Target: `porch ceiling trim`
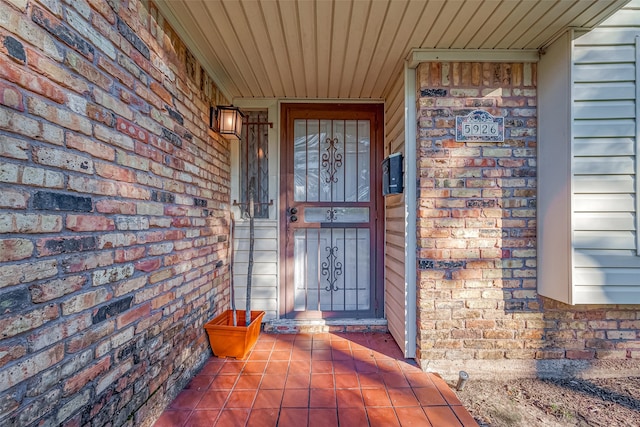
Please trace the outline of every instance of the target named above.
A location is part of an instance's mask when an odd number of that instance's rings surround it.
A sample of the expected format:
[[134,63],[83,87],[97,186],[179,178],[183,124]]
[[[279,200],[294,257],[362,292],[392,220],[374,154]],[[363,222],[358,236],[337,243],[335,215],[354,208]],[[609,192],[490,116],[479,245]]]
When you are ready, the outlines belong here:
[[416,68],[420,62],[538,62],[540,53],[536,50],[531,49],[527,50],[509,50],[505,49],[501,50],[487,49],[412,49],[408,59],[408,68]]

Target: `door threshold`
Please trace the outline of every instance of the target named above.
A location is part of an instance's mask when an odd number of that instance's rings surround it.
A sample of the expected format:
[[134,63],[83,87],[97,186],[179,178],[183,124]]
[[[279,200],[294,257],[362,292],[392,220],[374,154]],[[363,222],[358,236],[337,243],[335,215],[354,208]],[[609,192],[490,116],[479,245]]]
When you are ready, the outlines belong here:
[[317,333],[360,332],[369,332],[384,333],[388,332],[387,319],[283,319],[273,319],[264,323],[264,331],[271,333]]

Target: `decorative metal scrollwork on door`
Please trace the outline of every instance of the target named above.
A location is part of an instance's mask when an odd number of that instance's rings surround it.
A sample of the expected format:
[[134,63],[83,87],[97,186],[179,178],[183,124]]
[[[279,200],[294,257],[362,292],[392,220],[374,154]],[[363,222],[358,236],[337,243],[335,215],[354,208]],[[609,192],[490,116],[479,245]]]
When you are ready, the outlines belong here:
[[338,142],[338,138],[327,138],[325,142],[329,145],[326,149],[326,153],[322,153],[322,166],[325,167],[328,174],[326,181],[328,183],[332,182],[337,184],[338,180],[336,174],[337,170],[342,166],[342,154],[337,153],[338,148],[337,146]]
[[326,247],[326,249],[329,253],[327,257],[327,261],[322,262],[321,266],[322,268],[321,272],[323,276],[327,276],[327,282],[330,284],[324,288],[327,292],[333,291],[337,291],[340,289],[334,284],[338,281],[338,276],[342,275],[342,262],[337,261],[337,257],[336,253],[338,249],[337,245],[332,247]]

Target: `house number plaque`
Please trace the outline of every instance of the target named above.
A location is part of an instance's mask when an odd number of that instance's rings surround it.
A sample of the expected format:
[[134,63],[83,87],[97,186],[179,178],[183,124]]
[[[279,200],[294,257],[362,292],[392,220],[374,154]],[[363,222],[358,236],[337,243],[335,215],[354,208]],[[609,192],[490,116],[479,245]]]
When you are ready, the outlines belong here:
[[465,116],[456,116],[456,142],[504,142],[504,117],[495,117],[486,111],[480,110],[475,110]]

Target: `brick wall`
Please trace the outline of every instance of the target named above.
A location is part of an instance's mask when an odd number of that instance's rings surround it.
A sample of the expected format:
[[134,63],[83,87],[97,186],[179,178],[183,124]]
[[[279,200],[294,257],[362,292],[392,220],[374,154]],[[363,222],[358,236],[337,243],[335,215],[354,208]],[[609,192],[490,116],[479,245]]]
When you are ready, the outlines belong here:
[[139,1],[95,0],[0,0],[0,426],[50,425],[150,425],[168,400],[172,399],[210,352],[202,325],[228,304],[227,222],[229,195],[229,145],[207,129],[209,105],[222,101],[210,79],[153,7]]
[[[537,296],[536,288],[536,64],[424,63],[418,67],[418,177],[419,183],[417,237],[418,247],[418,356],[424,368],[451,374],[465,368],[480,372],[510,371],[516,375],[551,374],[561,366],[567,370],[571,360],[617,359],[623,361],[638,357],[640,316],[637,306],[570,306]],[[505,118],[505,141],[501,143],[455,143],[455,116],[464,115],[475,109],[481,109]]]

